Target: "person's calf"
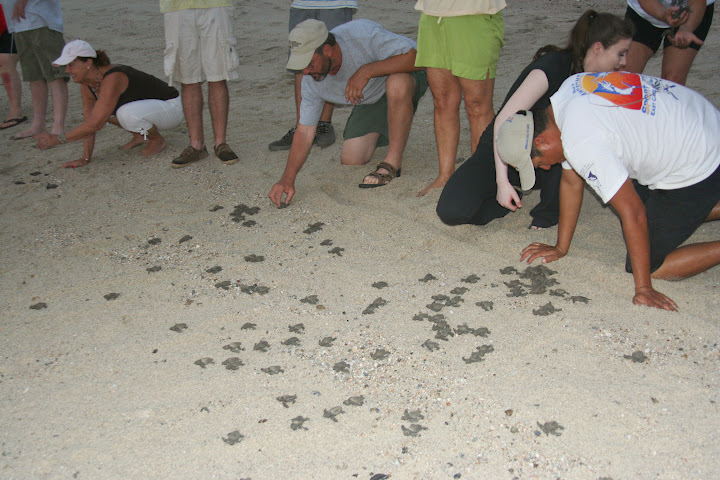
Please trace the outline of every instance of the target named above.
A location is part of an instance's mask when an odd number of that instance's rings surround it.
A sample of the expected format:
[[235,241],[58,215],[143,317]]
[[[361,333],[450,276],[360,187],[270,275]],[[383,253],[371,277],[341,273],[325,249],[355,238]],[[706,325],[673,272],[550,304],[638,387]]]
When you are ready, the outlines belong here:
[[214,82],[208,82],[208,104],[214,136],[215,143],[215,147],[225,144],[227,139],[226,137],[229,109],[229,93],[226,80]]
[[706,219],[705,221],[713,221],[720,220],[720,202],[718,202]]
[[68,105],[68,100],[69,96],[67,82],[63,79],[56,79],[48,83],[50,89],[53,107],[53,125],[51,131],[52,134],[58,135],[64,133],[65,129],[65,121]]
[[668,254],[663,263],[651,276],[653,278],[673,281],[687,278],[703,272],[720,264],[720,241],[714,241],[685,245],[680,247]]
[[190,146],[197,151],[202,151],[205,147],[205,143],[203,125],[203,104],[204,104],[201,83],[194,83],[192,84],[181,84],[181,101],[190,139]]

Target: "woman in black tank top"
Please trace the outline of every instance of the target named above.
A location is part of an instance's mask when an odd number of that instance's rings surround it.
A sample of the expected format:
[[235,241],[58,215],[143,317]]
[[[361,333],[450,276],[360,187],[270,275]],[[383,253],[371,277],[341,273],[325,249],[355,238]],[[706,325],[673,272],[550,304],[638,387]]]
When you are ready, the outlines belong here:
[[38,148],[45,149],[62,143],[83,140],[85,153],[82,158],[65,163],[63,167],[77,168],[90,162],[94,148],[95,133],[107,123],[112,123],[132,132],[133,138],[120,149],[127,150],[139,145],[145,145],[140,155],[147,156],[158,154],[165,147],[165,140],[158,131],[176,127],[184,120],[178,90],[153,76],[125,65],[112,65],[104,51],[95,51],[88,43],[81,40],[74,40],[66,45],[60,57],[54,61],[54,65],[64,65],[73,82],[80,83],[84,122],[79,126],[63,135],[44,134],[39,137]]

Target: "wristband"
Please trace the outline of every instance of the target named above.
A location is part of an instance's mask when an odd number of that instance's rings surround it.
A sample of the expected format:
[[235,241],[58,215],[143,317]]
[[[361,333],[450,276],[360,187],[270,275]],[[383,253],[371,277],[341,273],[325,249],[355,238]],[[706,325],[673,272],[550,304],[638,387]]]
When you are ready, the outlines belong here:
[[59,144],[64,144],[68,143],[68,141],[64,133],[62,133],[57,135]]

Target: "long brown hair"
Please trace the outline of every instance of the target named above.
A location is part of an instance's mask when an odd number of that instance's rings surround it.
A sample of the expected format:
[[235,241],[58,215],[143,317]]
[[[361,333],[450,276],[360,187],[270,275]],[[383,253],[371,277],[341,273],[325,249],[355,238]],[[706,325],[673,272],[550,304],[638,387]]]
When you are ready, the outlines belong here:
[[563,48],[553,45],[548,45],[539,49],[532,60],[536,60],[543,55],[550,52],[562,52],[570,54],[572,58],[571,69],[573,74],[582,72],[585,55],[592,45],[599,41],[606,49],[620,40],[633,37],[635,30],[631,21],[608,13],[599,13],[594,10],[589,9],[580,17],[570,32],[567,45]]

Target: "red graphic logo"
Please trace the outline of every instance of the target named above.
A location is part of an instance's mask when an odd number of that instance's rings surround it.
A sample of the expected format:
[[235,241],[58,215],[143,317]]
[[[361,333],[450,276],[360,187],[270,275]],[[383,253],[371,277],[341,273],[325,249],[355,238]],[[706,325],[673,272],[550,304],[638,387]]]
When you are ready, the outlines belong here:
[[643,90],[640,75],[626,72],[609,72],[607,73],[588,74],[582,77],[582,88],[587,92],[604,98],[618,106],[634,110],[641,110],[643,102]]

